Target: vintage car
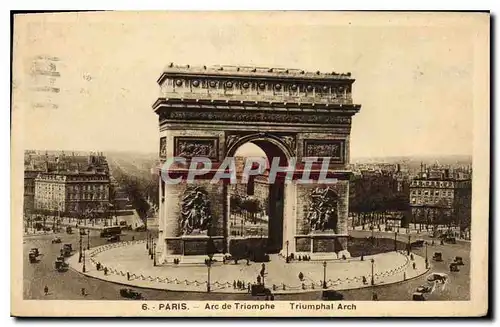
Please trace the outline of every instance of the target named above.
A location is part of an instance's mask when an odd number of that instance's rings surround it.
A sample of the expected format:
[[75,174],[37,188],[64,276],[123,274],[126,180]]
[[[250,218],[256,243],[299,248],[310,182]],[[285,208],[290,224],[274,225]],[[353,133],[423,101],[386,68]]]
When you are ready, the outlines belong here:
[[456,239],[455,237],[451,237],[449,236],[443,239],[445,240],[442,240],[446,243],[452,244],[456,244]]
[[339,301],[344,299],[344,298],[343,294],[337,291],[333,290],[324,290],[322,293],[322,300],[329,301]]
[[435,284],[424,284],[426,285],[422,285],[418,287],[417,286],[416,292],[419,293],[431,293],[433,291],[434,285]]
[[64,256],[70,256],[72,252],[72,244],[64,244],[62,249],[61,250],[61,254]]
[[251,294],[252,296],[271,295],[271,290],[267,288],[265,288],[263,284],[254,284],[252,285],[251,286]]
[[51,243],[54,244],[60,243],[62,242],[61,239],[62,238],[56,237],[53,239],[52,239]]
[[412,299],[414,301],[425,301],[425,299],[424,294],[419,292],[415,292],[414,294],[413,292]]
[[72,233],[72,228],[68,226],[66,229],[66,233],[68,234],[72,234],[73,232]]
[[107,242],[116,242],[120,241],[120,236],[118,235],[114,235],[112,236],[107,238]]
[[456,262],[454,262],[449,265],[450,272],[458,272],[460,271],[459,266]]
[[54,263],[54,266],[56,270],[61,272],[63,271],[67,271],[69,268],[69,264],[64,261],[64,257],[63,256],[59,256]]
[[463,260],[463,258],[459,256],[456,256],[454,262],[458,265],[464,265]]
[[39,256],[40,254],[39,249],[37,248],[31,248],[30,253],[33,253],[35,256]]
[[126,288],[122,288],[121,290],[120,288],[120,295],[123,297],[131,299],[142,299],[142,294],[133,290],[133,289]]
[[442,253],[440,252],[435,252],[433,256],[433,260],[440,262],[443,261],[442,257]]
[[36,253],[30,252],[28,256],[29,258],[30,263],[34,263],[38,262],[37,257],[35,254]]
[[415,247],[423,247],[425,243],[426,242],[422,239],[418,239],[410,244],[412,245],[410,246]]
[[428,282],[439,282],[443,283],[447,281],[448,277],[449,276],[443,273],[431,273],[426,278]]
[[80,235],[87,235],[86,231],[84,229],[80,229]]

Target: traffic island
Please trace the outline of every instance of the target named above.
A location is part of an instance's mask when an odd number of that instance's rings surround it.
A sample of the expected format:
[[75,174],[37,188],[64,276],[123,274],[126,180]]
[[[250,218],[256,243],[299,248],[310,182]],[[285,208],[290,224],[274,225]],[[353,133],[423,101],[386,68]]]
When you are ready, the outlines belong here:
[[[78,262],[78,253],[67,260],[71,268],[87,276],[111,282],[135,287],[184,292],[208,292],[207,283],[210,284],[210,292],[229,293],[249,293],[249,285],[260,282],[276,294],[312,292],[324,289],[347,290],[397,283],[422,275],[427,271],[424,258],[413,254],[413,260],[403,252],[389,252],[361,258],[355,258],[316,262],[305,261],[288,263],[277,255],[272,255],[270,263],[249,263],[245,260],[224,263],[220,261],[197,263],[154,265],[154,255],[147,249],[145,241],[131,241],[104,245],[85,252],[85,271],[83,271],[83,263]],[[265,272],[261,275],[263,267]]]

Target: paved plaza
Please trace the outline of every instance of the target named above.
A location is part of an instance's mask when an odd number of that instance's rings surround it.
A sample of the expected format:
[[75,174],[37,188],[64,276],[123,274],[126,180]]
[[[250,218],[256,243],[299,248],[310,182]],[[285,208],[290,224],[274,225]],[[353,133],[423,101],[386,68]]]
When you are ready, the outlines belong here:
[[[153,266],[153,262],[148,254],[144,241],[131,241],[105,245],[94,248],[86,253],[86,270],[85,275],[111,282],[146,288],[180,291],[206,292],[207,286],[208,268],[203,264],[167,264],[159,266]],[[395,283],[414,278],[423,274],[427,271],[424,258],[413,254],[414,261],[403,252],[389,252],[372,256],[365,256],[363,261],[358,258],[328,261],[326,267],[326,279],[328,288],[338,290],[357,289],[371,286],[372,263],[371,258],[373,260],[374,285],[384,285]],[[275,294],[297,293],[317,291],[322,288],[324,276],[324,267],[322,261],[313,261],[286,263],[284,259],[277,255],[273,255],[270,262],[265,263],[265,285],[273,290]],[[243,293],[248,292],[248,288],[240,289],[234,285],[236,280],[245,285],[256,282],[257,277],[262,268],[262,264],[251,262],[248,266],[245,260],[240,260],[238,264],[230,263],[215,262],[210,269],[210,283],[212,292],[231,293]],[[77,271],[82,272],[82,263],[78,263],[78,253],[69,259],[70,266]],[[98,262],[108,270],[105,276],[103,269],[97,271],[96,266]],[[301,272],[304,279],[298,279]]]

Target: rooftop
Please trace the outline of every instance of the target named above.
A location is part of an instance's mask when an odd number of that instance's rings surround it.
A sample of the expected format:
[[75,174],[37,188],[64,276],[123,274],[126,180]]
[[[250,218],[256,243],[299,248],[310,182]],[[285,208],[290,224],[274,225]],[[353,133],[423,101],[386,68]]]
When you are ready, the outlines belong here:
[[158,83],[161,83],[165,74],[183,74],[206,75],[226,75],[230,76],[261,77],[293,78],[308,79],[312,79],[349,80],[353,81],[350,72],[344,73],[339,73],[334,71],[330,72],[322,72],[318,71],[314,72],[309,72],[299,69],[281,68],[246,66],[235,66],[227,65],[205,66],[174,65],[174,63],[170,63],[167,67],[165,67],[162,76],[158,79]]

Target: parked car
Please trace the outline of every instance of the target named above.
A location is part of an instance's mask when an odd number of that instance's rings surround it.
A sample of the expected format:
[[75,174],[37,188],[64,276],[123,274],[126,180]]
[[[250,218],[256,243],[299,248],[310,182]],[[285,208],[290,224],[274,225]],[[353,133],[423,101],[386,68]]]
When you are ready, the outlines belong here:
[[442,253],[440,252],[435,252],[433,256],[433,260],[440,262],[443,261],[442,257]]
[[270,289],[264,287],[264,285],[260,284],[255,284],[251,285],[251,294],[252,296],[267,295],[271,295],[271,293],[272,293]]
[[120,241],[120,236],[118,235],[114,235],[112,236],[107,238],[107,242],[116,242]]
[[423,247],[425,242],[423,239],[418,239],[410,244],[412,245],[410,246],[415,247]]
[[122,288],[121,290],[120,288],[120,295],[123,297],[133,299],[142,299],[142,294],[133,290],[133,289],[126,288]]
[[30,253],[33,253],[35,256],[39,256],[40,254],[39,249],[37,248],[31,248]]
[[29,259],[30,263],[34,263],[38,262],[37,257],[35,254],[36,253],[30,252],[29,255]]
[[417,286],[416,292],[419,293],[431,293],[433,291],[434,285],[432,284],[424,284],[426,285],[422,285],[418,287]]
[[444,241],[445,243],[456,244],[456,238],[454,237],[448,237],[444,239]]
[[412,299],[414,301],[425,301],[425,298],[423,294],[424,293],[416,292],[414,294],[413,292]]
[[343,294],[337,291],[333,290],[324,290],[322,293],[322,300],[329,301],[339,301],[344,299],[344,298]]
[[456,256],[454,262],[458,265],[464,265],[463,260],[463,258],[459,256]]
[[456,262],[452,262],[449,266],[450,272],[458,272],[460,271],[459,266]]
[[56,237],[53,239],[52,238],[52,242],[51,240],[52,244],[62,243],[60,242],[62,242],[61,239],[62,238]]

